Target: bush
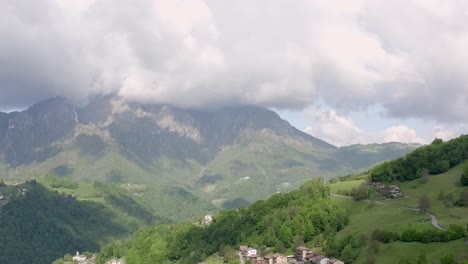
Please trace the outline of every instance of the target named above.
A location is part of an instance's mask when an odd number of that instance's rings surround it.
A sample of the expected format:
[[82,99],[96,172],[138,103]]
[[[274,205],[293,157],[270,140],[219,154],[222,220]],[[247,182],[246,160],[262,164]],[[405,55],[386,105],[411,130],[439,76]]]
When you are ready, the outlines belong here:
[[47,181],[49,185],[53,188],[61,188],[72,189],[76,189],[80,186],[79,185],[78,183],[68,179],[64,179],[56,177],[51,175],[47,175],[46,178]]
[[439,242],[445,242],[455,240],[462,238],[466,236],[466,231],[464,227],[459,225],[450,225],[446,231],[442,231],[434,229],[427,229],[423,231],[419,232],[412,228],[406,230],[401,233],[401,237],[398,233],[389,231],[384,231],[380,229],[375,229],[372,235],[372,239],[385,243],[400,240],[404,242],[420,242],[424,243]]
[[417,231],[416,230],[411,228],[404,231],[403,232],[401,235],[401,241],[408,242],[420,241],[421,239],[421,234]]

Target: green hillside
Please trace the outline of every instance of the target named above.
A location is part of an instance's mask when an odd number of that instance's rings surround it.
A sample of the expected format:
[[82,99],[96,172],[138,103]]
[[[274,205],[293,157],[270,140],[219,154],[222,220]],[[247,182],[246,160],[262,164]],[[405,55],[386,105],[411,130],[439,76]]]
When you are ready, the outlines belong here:
[[[463,163],[444,173],[430,176],[426,183],[418,179],[401,183],[388,183],[400,186],[404,197],[397,199],[387,199],[377,194],[369,201],[356,201],[349,197],[334,196],[332,201],[337,205],[347,209],[350,214],[350,222],[344,229],[337,234],[337,239],[343,239],[348,236],[363,237],[363,246],[355,263],[369,263],[369,253],[368,248],[371,243],[373,232],[377,229],[399,233],[400,234],[406,230],[413,229],[419,232],[427,232],[427,230],[438,231],[431,225],[431,217],[424,213],[420,213],[403,206],[415,208],[419,207],[419,199],[423,194],[429,197],[431,205],[429,211],[436,215],[439,223],[442,227],[449,228],[453,223],[466,228],[468,224],[468,203],[464,206],[459,206],[455,204],[468,190],[459,184],[462,171]],[[454,241],[446,242],[436,242],[430,243],[394,241],[389,243],[380,243],[378,252],[371,254],[377,263],[415,263],[421,254],[425,253],[432,263],[437,263],[445,255],[452,254],[459,263],[463,260],[468,260],[468,245],[465,237]],[[365,184],[365,179],[357,180],[332,184],[330,189],[335,193],[341,193],[358,188],[361,184]]]
[[195,164],[188,162],[184,163],[163,159],[153,167],[144,166],[127,159],[110,146],[102,150],[98,156],[83,155],[80,148],[72,146],[67,151],[63,151],[55,157],[39,164],[33,164],[18,168],[21,174],[16,180],[24,178],[36,178],[45,183],[41,178],[42,175],[50,174],[65,179],[77,180],[81,188],[58,190],[85,199],[91,199],[95,192],[92,186],[95,181],[111,184],[129,192],[140,200],[145,205],[157,214],[175,221],[179,221],[205,214],[219,211],[218,207],[207,201],[189,192],[190,187],[188,183],[181,180],[183,175],[194,171]]
[[114,212],[118,221],[124,223],[129,226],[139,227],[145,225],[157,223],[167,223],[171,222],[167,217],[161,216],[149,207],[144,204],[139,197],[119,186],[114,184],[107,184],[95,181],[91,183],[72,181],[67,178],[62,178],[50,175],[38,178],[37,181],[50,190],[59,192],[63,195],[70,195],[80,201],[90,201],[102,204]]
[[251,131],[246,133],[242,136],[251,140],[224,148],[216,158],[206,165],[193,184],[193,189],[200,197],[207,197],[217,205],[241,198],[246,200],[250,203],[266,198],[277,192],[286,192],[296,189],[303,183],[311,178],[320,176],[327,177],[337,174],[345,174],[353,171],[352,167],[344,165],[337,159],[332,156],[333,150],[321,148],[306,148],[293,144],[287,144],[282,139],[267,133],[260,135],[255,132]]
[[370,175],[374,181],[383,181],[387,182],[394,181],[406,181],[415,179],[427,174],[438,174],[443,173],[463,162],[468,156],[468,135],[463,135],[459,137],[445,142],[440,139],[436,139],[429,145],[421,147],[401,158],[384,163],[372,169]]
[[[317,180],[306,183],[298,190],[283,194],[278,194],[265,201],[256,202],[250,207],[233,210],[225,210],[214,216],[215,222],[207,226],[199,226],[192,224],[162,225],[138,232],[130,241],[113,243],[105,247],[99,257],[101,263],[111,257],[123,258],[129,263],[195,263],[211,256],[208,262],[217,263],[224,261],[230,263],[239,263],[233,250],[240,245],[249,245],[260,249],[263,255],[273,252],[293,254],[295,246],[304,245],[312,247],[319,243],[323,247],[315,250],[328,256],[339,258],[347,263],[416,263],[420,257],[426,256],[430,263],[440,263],[442,258],[453,258],[455,262],[443,263],[463,263],[468,260],[468,245],[466,241],[468,221],[468,207],[455,202],[467,192],[459,183],[464,163],[445,173],[431,176],[424,182],[419,179],[399,184],[404,196],[398,199],[387,199],[376,190],[370,194],[370,198],[358,201],[351,196],[341,195],[338,193],[353,193],[362,186],[369,188],[377,188],[367,185],[367,175],[357,175],[354,180],[335,183],[327,186]],[[431,205],[429,211],[436,215],[439,223],[446,231],[437,230],[432,224],[430,215],[416,211],[420,195],[428,195]],[[449,193],[452,198],[446,198]]]
[[306,183],[298,190],[283,194],[277,194],[265,201],[259,201],[247,208],[231,210],[224,210],[214,217],[213,223],[202,226],[193,224],[161,225],[137,232],[130,241],[112,243],[103,249],[98,258],[98,263],[103,263],[111,257],[125,258],[127,264],[136,263],[195,263],[205,260],[208,256],[217,253],[223,256],[230,264],[239,257],[232,251],[240,245],[248,244],[259,249],[263,248],[262,253],[275,252],[293,252],[296,246],[302,244],[314,244],[317,236],[327,237],[342,229],[348,223],[348,215],[344,210],[332,204],[328,188],[319,180],[314,180]]

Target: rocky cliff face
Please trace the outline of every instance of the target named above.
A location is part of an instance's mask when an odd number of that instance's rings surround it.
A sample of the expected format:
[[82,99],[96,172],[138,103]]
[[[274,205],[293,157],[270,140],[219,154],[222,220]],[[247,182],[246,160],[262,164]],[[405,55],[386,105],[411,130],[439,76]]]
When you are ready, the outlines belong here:
[[306,145],[334,149],[335,147],[320,140],[307,135],[291,126],[288,122],[283,120],[274,112],[263,108],[251,107],[226,108],[215,111],[202,111],[186,110],[167,105],[133,105],[129,111],[122,112],[114,118],[114,122],[109,127],[110,133],[124,148],[131,151],[143,160],[154,159],[161,155],[181,159],[192,159],[203,164],[214,158],[221,149],[226,146],[240,143],[242,132],[248,130],[261,131],[266,130],[273,134],[286,140],[292,140]]

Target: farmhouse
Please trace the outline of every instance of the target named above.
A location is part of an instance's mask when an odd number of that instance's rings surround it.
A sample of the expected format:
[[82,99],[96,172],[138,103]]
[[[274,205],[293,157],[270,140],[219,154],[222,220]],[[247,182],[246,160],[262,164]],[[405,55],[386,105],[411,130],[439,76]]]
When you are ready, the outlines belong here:
[[392,185],[390,186],[386,186],[384,185],[380,187],[380,192],[385,195],[391,198],[397,198],[401,196],[401,190],[399,186]]
[[251,256],[256,256],[257,254],[257,250],[255,248],[251,248],[249,247],[244,250],[242,252],[243,255],[248,257]]
[[246,257],[251,260],[251,263],[261,263],[263,264],[264,258],[262,256],[258,255],[253,255]]
[[296,248],[296,253],[295,257],[297,261],[304,261],[310,259],[313,255],[312,250],[309,248],[302,246]]
[[281,254],[277,253],[269,255],[268,255],[264,257],[264,264],[287,264],[287,257]]

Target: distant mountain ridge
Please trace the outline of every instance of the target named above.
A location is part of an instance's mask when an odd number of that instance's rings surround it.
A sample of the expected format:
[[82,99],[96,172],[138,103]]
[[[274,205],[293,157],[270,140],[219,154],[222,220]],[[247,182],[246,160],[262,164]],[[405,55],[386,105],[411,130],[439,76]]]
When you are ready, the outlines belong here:
[[[88,106],[81,108],[76,108],[64,98],[57,97],[40,102],[21,112],[5,113],[0,113],[0,151],[2,158],[12,167],[49,158],[52,154],[44,156],[37,149],[46,147],[57,140],[63,139],[73,131],[78,125],[100,124],[100,127],[108,127],[109,131],[118,141],[123,146],[133,149],[136,154],[140,154],[136,148],[141,147],[152,141],[156,132],[160,138],[156,150],[160,150],[166,154],[173,152],[178,143],[186,150],[186,145],[198,146],[197,152],[204,152],[208,151],[207,156],[213,156],[223,146],[235,143],[242,129],[268,129],[280,136],[287,136],[295,140],[317,145],[322,147],[335,148],[334,146],[311,136],[296,129],[272,111],[258,107],[250,106],[231,108],[224,108],[217,111],[206,111],[186,110],[167,105],[153,105],[127,104],[120,100],[112,100],[107,97],[95,99]],[[141,141],[126,142],[123,137],[132,136],[137,128],[141,131]],[[165,140],[170,140],[175,137],[181,142],[171,142],[170,150],[164,148],[168,146],[160,143]],[[194,158],[193,153],[188,156],[181,156],[177,158]],[[157,156],[154,150],[149,154]]]
[[28,179],[50,173],[60,176],[89,181],[98,180],[121,184],[132,183],[140,187],[154,184],[182,188],[216,206],[233,205],[240,201],[252,202],[267,197],[276,192],[292,190],[308,179],[320,176],[329,177],[351,173],[383,161],[401,156],[418,146],[404,144],[394,145],[355,146],[339,148],[296,129],[271,110],[252,106],[224,108],[210,111],[183,109],[169,105],[150,105],[130,103],[114,96],[101,96],[93,99],[85,107],[78,107],[63,98],[57,97],[40,102],[21,112],[0,113],[0,176],[10,179]]

